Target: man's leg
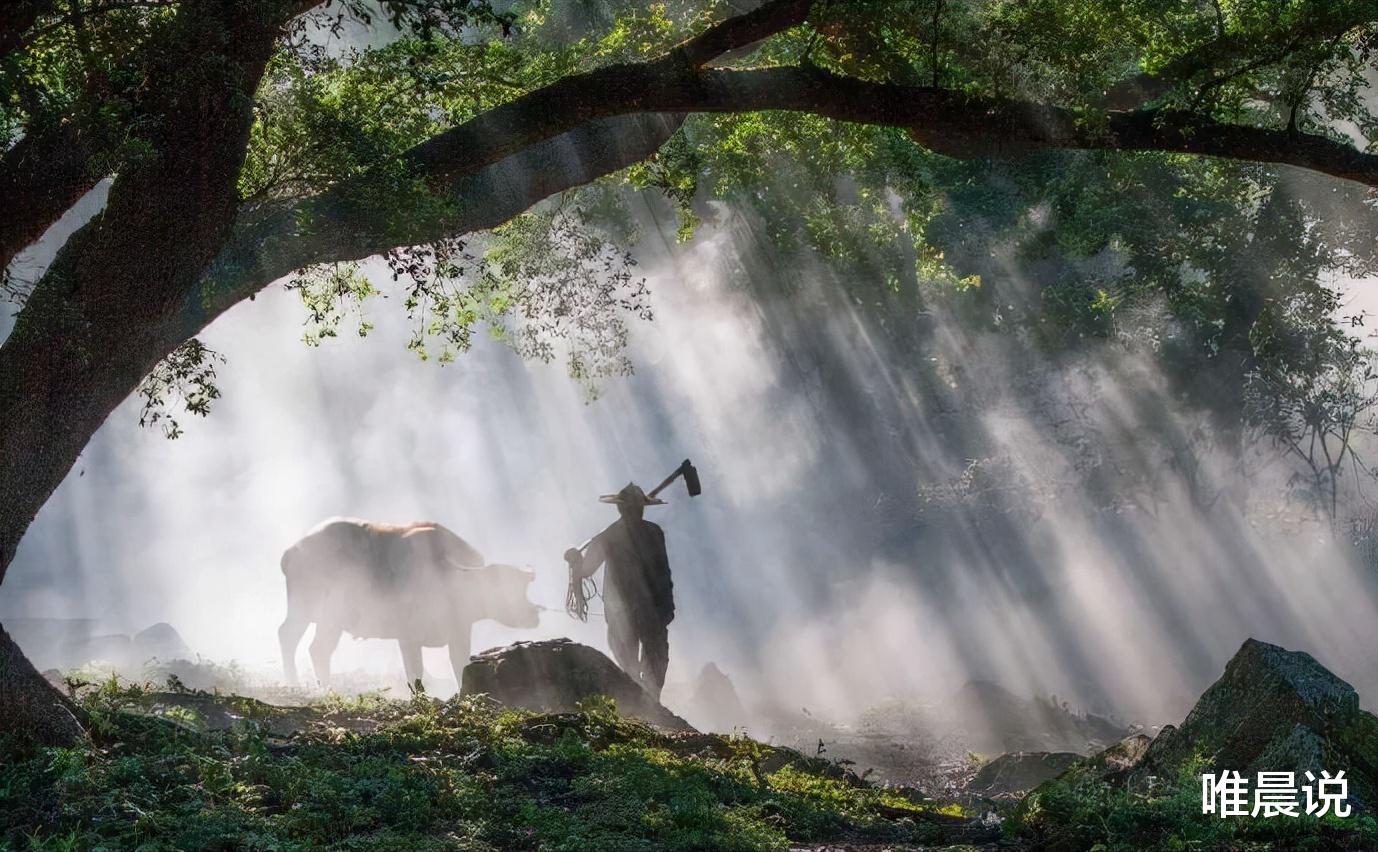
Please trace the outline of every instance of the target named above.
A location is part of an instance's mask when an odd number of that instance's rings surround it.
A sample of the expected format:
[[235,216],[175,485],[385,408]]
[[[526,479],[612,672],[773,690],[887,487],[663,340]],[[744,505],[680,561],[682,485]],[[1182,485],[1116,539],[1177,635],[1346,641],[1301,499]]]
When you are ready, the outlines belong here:
[[638,657],[638,642],[636,633],[629,619],[622,615],[614,612],[605,612],[608,630],[607,636],[609,647],[616,662],[623,671],[635,680],[639,679],[640,665]]
[[663,687],[668,666],[668,625],[662,624],[643,625],[640,639],[641,649],[641,679],[644,685],[658,701]]

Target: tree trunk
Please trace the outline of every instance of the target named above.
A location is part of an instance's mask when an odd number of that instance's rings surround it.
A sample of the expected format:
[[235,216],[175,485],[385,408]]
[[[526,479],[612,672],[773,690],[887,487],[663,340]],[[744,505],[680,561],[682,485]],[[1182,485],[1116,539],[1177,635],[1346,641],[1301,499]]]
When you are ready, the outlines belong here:
[[78,708],[37,672],[5,630],[0,625],[0,733],[11,735],[19,740],[46,745],[71,745],[84,735]]
[[[86,444],[112,411],[129,396],[161,357],[178,344],[156,334],[158,326],[126,316],[76,334],[73,329],[17,329],[0,351],[0,581],[15,556],[19,540],[40,509],[73,466]],[[17,645],[0,629],[0,730],[48,744],[70,744],[82,733],[73,714],[74,706],[32,668]]]
[[[102,423],[159,360],[185,339],[176,332],[178,316],[206,266],[227,241],[239,206],[236,185],[253,119],[252,98],[291,5],[261,16],[231,3],[183,6],[173,26],[172,48],[150,72],[148,116],[143,128],[151,149],[140,159],[124,165],[110,190],[106,207],[66,242],[22,308],[10,337],[0,347],[0,583],[16,553],[20,538]],[[41,678],[10,639],[0,633],[0,724],[23,737],[48,742],[73,742],[80,733],[69,702]]]
[[[110,413],[137,388],[139,382],[176,343],[161,336],[159,322],[111,312],[110,321],[77,329],[60,316],[49,319],[26,309],[30,326],[18,327],[0,350],[0,581],[16,554],[18,542],[37,513],[71,469],[85,446]],[[29,665],[18,646],[0,630],[0,729],[49,744],[74,742],[81,731],[72,714],[73,706]]]

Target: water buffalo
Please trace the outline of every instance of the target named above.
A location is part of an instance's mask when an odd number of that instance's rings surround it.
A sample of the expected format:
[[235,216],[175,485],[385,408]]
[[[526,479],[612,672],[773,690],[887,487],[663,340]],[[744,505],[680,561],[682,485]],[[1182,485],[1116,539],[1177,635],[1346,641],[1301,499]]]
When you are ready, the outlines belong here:
[[448,646],[457,684],[469,657],[471,628],[475,622],[489,617],[511,627],[530,628],[538,625],[539,609],[525,597],[533,572],[508,565],[485,565],[481,554],[456,534],[433,522],[393,525],[335,517],[321,523],[284,553],[281,563],[287,586],[288,614],[279,631],[286,679],[296,684],[295,651],[308,625],[314,622],[317,629],[308,649],[317,678],[324,684],[329,681],[331,657],[344,630],[359,638],[397,638],[409,684],[422,677],[422,647]]

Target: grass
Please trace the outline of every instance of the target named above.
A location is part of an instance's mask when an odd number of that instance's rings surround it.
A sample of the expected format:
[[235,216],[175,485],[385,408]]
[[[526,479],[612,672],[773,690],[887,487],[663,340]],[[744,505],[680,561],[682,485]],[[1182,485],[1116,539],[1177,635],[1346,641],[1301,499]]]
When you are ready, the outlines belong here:
[[1102,780],[1093,769],[1079,765],[1027,795],[1004,825],[1006,832],[1052,852],[1134,852],[1138,850],[1299,850],[1378,850],[1378,825],[1371,816],[1356,813],[1349,818],[1323,817],[1225,818],[1201,813],[1200,773],[1205,763],[1199,760],[1185,765],[1175,783],[1159,783],[1151,795]]
[[[859,786],[831,764],[743,739],[666,735],[621,716],[606,702],[589,703],[577,714],[545,715],[508,711],[471,699],[388,701],[373,697],[310,708],[316,722],[289,737],[273,737],[262,722],[266,705],[229,703],[243,718],[227,730],[208,731],[195,710],[177,706],[150,716],[148,692],[112,679],[79,697],[91,720],[91,739],[76,747],[8,752],[0,771],[0,847],[18,849],[610,849],[774,849],[809,843],[935,843],[959,831],[959,821],[887,789]],[[370,723],[355,730],[342,721],[353,715]]]

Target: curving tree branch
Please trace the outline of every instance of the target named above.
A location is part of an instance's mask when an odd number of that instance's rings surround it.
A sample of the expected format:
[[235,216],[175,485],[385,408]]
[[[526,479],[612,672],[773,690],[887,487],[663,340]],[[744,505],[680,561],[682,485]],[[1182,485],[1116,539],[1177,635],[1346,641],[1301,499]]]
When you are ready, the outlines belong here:
[[[654,152],[653,134],[625,147],[611,143],[626,125],[607,119],[632,114],[786,110],[812,113],[839,120],[905,128],[919,144],[954,157],[1002,158],[1050,148],[1173,152],[1291,165],[1378,187],[1378,156],[1323,136],[1220,122],[1199,113],[1151,109],[1109,112],[1104,122],[1089,126],[1068,109],[1025,101],[982,98],[944,89],[865,82],[813,68],[788,67],[754,70],[695,70],[671,56],[657,62],[610,67],[567,78],[497,108],[415,147],[404,159],[411,172],[449,200],[426,216],[380,204],[368,189],[375,176],[365,175],[343,182],[322,195],[288,205],[243,223],[188,302],[178,333],[195,334],[199,323],[278,278],[310,264],[363,258],[401,245],[416,244],[499,224],[549,194],[621,169]],[[500,164],[510,173],[517,162],[530,169],[530,184],[514,179],[504,196],[475,191],[475,179]],[[540,164],[552,165],[553,138],[574,133],[564,144],[583,153],[565,165],[566,179],[547,182]]]
[[90,128],[83,128],[73,121],[64,121],[31,132],[0,156],[0,199],[6,199],[0,206],[0,270],[6,269],[18,253],[39,239],[44,232],[103,177],[91,167],[91,161],[98,154],[108,149],[108,141]]
[[[809,0],[772,0],[752,12],[718,24],[653,61],[612,66],[570,76],[493,109],[420,144],[395,162],[344,180],[318,196],[265,209],[239,210],[208,262],[198,262],[184,240],[141,249],[146,252],[165,251],[179,263],[155,291],[138,268],[144,260],[123,254],[102,266],[144,286],[119,293],[121,311],[139,317],[139,352],[130,361],[130,376],[194,334],[218,314],[282,276],[310,264],[353,259],[500,224],[546,196],[623,168],[653,153],[677,124],[651,117],[701,112],[799,111],[835,119],[905,128],[919,144],[958,157],[1008,157],[1048,148],[1178,152],[1298,166],[1378,187],[1378,157],[1323,136],[1219,122],[1206,114],[1150,109],[1110,112],[1092,123],[1059,106],[1008,99],[983,98],[941,88],[863,81],[808,66],[737,70],[708,68],[714,58],[801,23],[810,11]],[[29,363],[11,349],[18,342],[41,347],[36,337],[50,322],[25,316],[38,304],[53,308],[68,298],[59,290],[29,301],[10,341],[0,348],[0,365]],[[77,289],[87,316],[112,302],[97,289]],[[96,287],[86,280],[40,282],[36,297],[55,286]],[[126,212],[155,203],[130,197]],[[52,460],[63,471],[70,460]]]

